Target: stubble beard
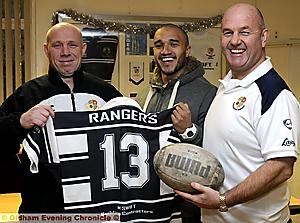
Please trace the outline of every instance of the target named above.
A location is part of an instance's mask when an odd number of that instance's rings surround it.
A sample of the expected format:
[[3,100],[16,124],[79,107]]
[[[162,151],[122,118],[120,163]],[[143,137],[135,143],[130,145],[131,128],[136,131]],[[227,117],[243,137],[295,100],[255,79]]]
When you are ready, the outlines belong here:
[[160,70],[167,76],[177,76],[176,74],[186,66],[187,62],[187,58],[185,58],[181,61],[177,61],[179,62],[177,63],[174,70],[168,69],[162,69],[161,65],[158,62],[157,64]]

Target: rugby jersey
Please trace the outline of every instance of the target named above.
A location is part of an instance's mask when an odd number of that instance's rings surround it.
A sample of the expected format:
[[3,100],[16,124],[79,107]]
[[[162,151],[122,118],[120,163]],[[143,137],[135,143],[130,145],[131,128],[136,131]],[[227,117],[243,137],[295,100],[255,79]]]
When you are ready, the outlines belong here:
[[87,213],[100,213],[115,212],[120,213],[122,222],[169,222],[172,218],[177,219],[181,216],[178,207],[179,200],[175,195],[173,190],[160,181],[153,168],[153,158],[156,151],[164,146],[180,141],[178,135],[173,129],[171,118],[172,109],[157,113],[146,114],[139,107],[133,103],[125,105],[122,102],[123,98],[116,98],[106,104],[98,111],[84,111],[78,112],[60,111],[55,113],[55,119],[50,118],[44,128],[35,130],[29,133],[23,143],[25,149],[31,161],[31,172],[38,172],[41,164],[52,170],[50,166],[59,164],[59,175],[56,170],[52,172],[60,180],[63,192],[64,208],[66,212]]

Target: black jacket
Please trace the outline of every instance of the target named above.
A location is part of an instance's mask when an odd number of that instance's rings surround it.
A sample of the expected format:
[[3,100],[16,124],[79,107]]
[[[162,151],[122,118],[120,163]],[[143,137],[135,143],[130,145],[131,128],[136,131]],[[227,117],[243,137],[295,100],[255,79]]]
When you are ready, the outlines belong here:
[[[92,95],[96,95],[106,101],[122,95],[111,85],[94,75],[87,73],[80,69],[74,72],[74,87],[72,93],[67,84],[64,83],[56,70],[49,66],[48,75],[41,76],[27,82],[21,86],[11,95],[4,101],[0,108],[0,133],[4,140],[0,141],[1,156],[0,161],[12,159],[19,150],[21,144],[28,131],[22,128],[20,124],[20,118],[22,114],[35,105],[48,98],[59,95],[65,95],[64,99],[67,106],[71,104],[74,111],[77,109],[76,98],[76,94],[85,93]],[[30,173],[28,160],[26,155],[22,154],[22,168],[23,173],[21,190],[22,196],[22,204],[20,210],[22,212],[40,213],[43,212],[61,212],[63,208],[53,205],[56,203],[55,199],[62,199],[56,193],[61,193],[61,189],[53,180],[50,173],[45,172],[42,170],[37,174]],[[0,176],[4,175],[3,172],[9,172],[11,168],[1,169]],[[88,104],[88,97],[84,103]]]
[[[182,102],[187,103],[192,113],[192,121],[197,128],[197,132],[191,141],[182,140],[199,146],[202,146],[204,119],[212,101],[216,94],[217,88],[209,82],[203,77],[204,73],[204,70],[200,61],[195,58],[190,56],[183,74],[178,79],[170,80],[168,84],[164,87],[161,75],[161,71],[157,68],[152,79],[150,90],[149,87],[138,93],[137,101],[144,109],[147,113],[152,112],[159,112],[171,107],[177,103]],[[178,87],[174,87],[177,85],[178,83]]]
[[[183,142],[190,143],[200,146],[202,146],[203,134],[203,127],[206,114],[215,95],[217,90],[217,88],[205,79],[203,76],[205,72],[202,66],[202,63],[195,58],[190,56],[188,59],[187,64],[183,73],[179,78],[170,81],[163,87],[163,83],[161,71],[157,66],[152,78],[150,87],[144,89],[138,93],[137,101],[146,112],[159,112],[171,107],[180,101],[188,104],[192,114],[192,121],[198,130],[192,139],[182,139]],[[200,209],[188,202],[181,202],[182,219],[183,223],[189,223],[200,222]]]

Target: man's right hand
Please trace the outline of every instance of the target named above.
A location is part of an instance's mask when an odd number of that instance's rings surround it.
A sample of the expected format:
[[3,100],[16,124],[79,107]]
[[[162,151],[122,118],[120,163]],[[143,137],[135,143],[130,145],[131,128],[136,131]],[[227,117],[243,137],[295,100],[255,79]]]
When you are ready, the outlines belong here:
[[39,104],[26,111],[28,112],[23,113],[20,119],[20,123],[23,128],[28,129],[33,128],[31,127],[36,126],[43,127],[46,123],[50,115],[53,119],[54,117],[54,111],[50,105],[40,104]]

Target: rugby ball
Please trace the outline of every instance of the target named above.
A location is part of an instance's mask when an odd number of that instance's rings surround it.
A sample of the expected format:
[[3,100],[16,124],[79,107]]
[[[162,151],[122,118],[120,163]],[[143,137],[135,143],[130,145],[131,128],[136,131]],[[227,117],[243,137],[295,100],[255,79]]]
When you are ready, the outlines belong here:
[[169,186],[174,189],[182,191],[189,193],[197,193],[197,191],[190,186],[191,182],[196,182],[202,185],[210,187],[216,190],[222,185],[225,177],[224,171],[222,165],[214,155],[206,150],[198,146],[192,144],[182,143],[176,143],[164,147],[157,151],[155,155],[153,160],[154,168],[157,174],[162,181]]

